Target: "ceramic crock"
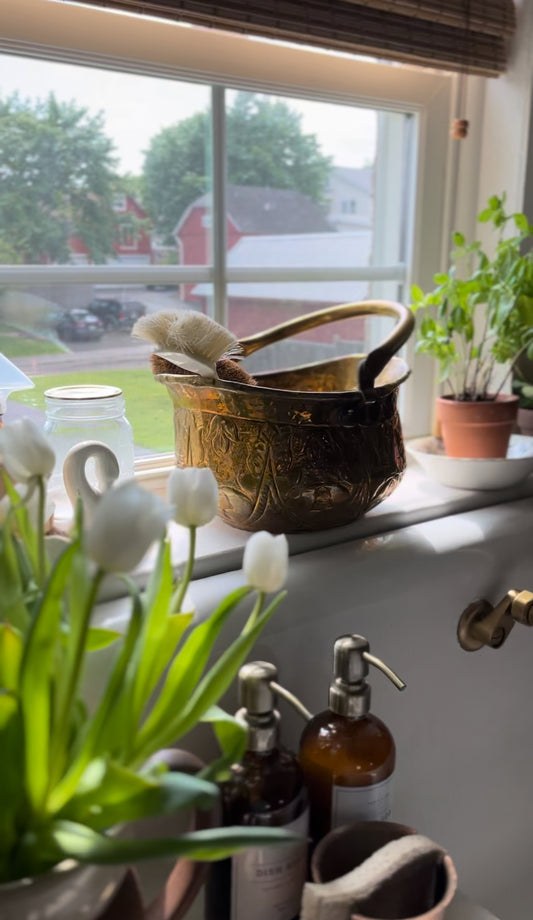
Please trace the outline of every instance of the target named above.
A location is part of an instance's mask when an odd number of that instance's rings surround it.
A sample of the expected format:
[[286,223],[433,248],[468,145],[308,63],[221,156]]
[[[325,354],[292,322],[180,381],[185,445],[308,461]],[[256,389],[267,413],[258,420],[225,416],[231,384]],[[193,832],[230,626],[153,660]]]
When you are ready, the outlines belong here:
[[[448,854],[443,854],[430,871],[420,872],[396,890],[394,885],[382,887],[375,899],[371,912],[364,914],[352,909],[349,920],[444,920],[446,910],[453,899],[457,886],[457,874],[453,863]],[[311,874],[314,882],[325,883],[349,873],[387,843],[418,832],[409,826],[387,821],[360,821],[336,829],[327,834],[315,849],[311,863]]]

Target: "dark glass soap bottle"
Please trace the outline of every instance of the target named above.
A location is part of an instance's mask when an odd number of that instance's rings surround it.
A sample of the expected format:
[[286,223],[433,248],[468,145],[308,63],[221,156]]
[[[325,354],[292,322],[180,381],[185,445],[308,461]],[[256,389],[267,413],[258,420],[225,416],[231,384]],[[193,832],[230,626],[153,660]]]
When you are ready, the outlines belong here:
[[401,690],[406,685],[381,661],[370,654],[368,641],[359,635],[346,635],[337,639],[334,645],[334,674],[329,693],[329,708],[310,719],[303,732],[300,747],[300,760],[310,800],[310,828],[312,840],[315,844],[333,828],[358,820],[384,820],[390,817],[392,791],[392,777],[395,766],[395,744],[391,733],[386,725],[370,711],[370,688],[366,680],[370,663],[381,670]]
[[[308,811],[302,771],[297,756],[282,746],[279,737],[280,716],[276,709],[276,695],[270,684],[277,679],[276,668],[270,663],[254,662],[243,666],[239,673],[239,694],[242,707],[237,714],[248,725],[248,747],[241,764],[233,768],[231,778],[221,786],[223,825],[268,826],[285,827],[307,836],[308,830]],[[307,843],[251,849],[211,865],[205,891],[205,920],[273,920],[297,920],[307,865]]]

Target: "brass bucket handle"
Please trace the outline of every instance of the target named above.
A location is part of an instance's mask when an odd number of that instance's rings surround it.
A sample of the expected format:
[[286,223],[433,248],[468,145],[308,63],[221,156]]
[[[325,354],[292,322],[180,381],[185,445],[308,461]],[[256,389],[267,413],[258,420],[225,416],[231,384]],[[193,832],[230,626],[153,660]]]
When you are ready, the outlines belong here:
[[260,349],[280,340],[324,324],[362,315],[385,315],[397,318],[398,324],[382,343],[366,356],[359,366],[359,388],[364,391],[373,389],[375,380],[390,360],[409,338],[414,326],[414,318],[412,312],[402,304],[383,300],[373,300],[337,305],[304,315],[243,339],[240,342],[245,358]]

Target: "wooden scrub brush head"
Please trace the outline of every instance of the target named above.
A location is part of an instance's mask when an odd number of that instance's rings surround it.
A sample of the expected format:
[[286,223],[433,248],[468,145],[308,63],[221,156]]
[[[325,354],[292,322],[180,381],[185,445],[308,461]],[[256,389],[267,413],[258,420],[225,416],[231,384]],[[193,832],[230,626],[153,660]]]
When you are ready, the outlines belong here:
[[242,351],[240,344],[231,332],[207,316],[193,311],[180,311],[170,312],[162,311],[153,314],[149,314],[138,319],[132,329],[133,336],[147,340],[156,346],[156,350],[150,357],[151,366],[154,374],[194,374],[209,378],[217,377],[225,380],[253,385],[257,382],[236,362]]

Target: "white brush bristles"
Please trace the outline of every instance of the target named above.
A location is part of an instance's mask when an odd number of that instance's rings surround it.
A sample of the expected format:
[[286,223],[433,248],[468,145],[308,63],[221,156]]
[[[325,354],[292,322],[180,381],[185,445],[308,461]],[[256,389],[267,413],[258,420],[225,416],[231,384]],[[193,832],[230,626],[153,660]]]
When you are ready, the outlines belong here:
[[191,311],[183,311],[169,312],[163,311],[153,314],[149,314],[138,319],[132,329],[132,335],[153,342],[159,351],[181,352],[213,367],[221,356],[238,356],[242,349],[235,336],[221,325],[205,315]]

